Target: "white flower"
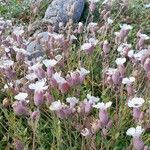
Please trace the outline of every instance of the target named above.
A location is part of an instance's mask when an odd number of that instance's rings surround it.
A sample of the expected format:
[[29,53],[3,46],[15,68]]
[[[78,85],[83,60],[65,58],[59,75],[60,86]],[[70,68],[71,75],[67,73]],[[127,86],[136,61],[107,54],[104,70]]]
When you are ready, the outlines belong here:
[[126,134],[133,137],[140,137],[140,136],[144,130],[144,128],[143,130],[141,126],[137,126],[136,128],[132,127],[127,130]]
[[8,60],[3,59],[5,60],[1,59],[0,60],[0,68],[8,68],[14,65],[14,61],[7,59]]
[[13,47],[13,48],[15,52],[19,52],[25,55],[30,55],[30,53],[26,51],[26,50],[21,48]]
[[91,48],[92,47],[93,47],[92,43],[85,43],[81,46],[81,50],[87,50]]
[[90,22],[92,23],[89,23],[87,28],[93,28],[97,27],[98,24],[94,22]]
[[66,103],[67,102],[71,104],[77,104],[79,101],[80,100],[75,97],[69,97],[66,99]]
[[114,22],[110,17],[107,19],[107,23],[110,25],[112,25],[113,21]]
[[28,94],[26,93],[21,92],[14,97],[16,100],[22,101],[26,101],[25,100],[28,96]]
[[71,35],[70,38],[72,40],[77,40],[77,37],[73,35]]
[[149,4],[145,4],[144,7],[145,8],[150,8],[150,2]]
[[119,52],[122,54],[123,54],[126,49],[127,48],[131,48],[133,46],[130,44],[124,43],[120,45],[117,50]]
[[83,136],[87,136],[91,134],[90,133],[89,129],[85,128],[81,131],[81,133]]
[[126,30],[131,30],[133,27],[131,25],[123,24],[124,25],[120,25],[121,29]]
[[138,108],[142,106],[144,102],[145,102],[143,98],[138,97],[134,97],[134,98],[128,101],[128,105],[129,107]]
[[24,32],[24,31],[21,27],[18,27],[14,28],[14,29],[13,33],[17,36],[21,36]]
[[113,75],[117,69],[115,68],[109,68],[105,70],[106,74],[109,75]]
[[13,84],[14,83],[10,82],[4,85],[4,89],[8,89],[9,87],[13,87]]
[[147,49],[143,49],[137,53],[134,54],[134,57],[135,59],[140,61],[147,53]]
[[114,32],[114,35],[118,37],[120,34],[120,32]]
[[131,58],[134,56],[134,50],[130,50],[128,53],[128,57]]
[[62,34],[52,33],[47,33],[56,40],[60,40],[63,39],[64,36]]
[[110,0],[104,0],[102,4],[103,6],[103,4],[107,4]]
[[94,2],[95,3],[99,1],[100,0],[89,0],[89,2]]
[[29,79],[27,80],[32,81],[36,79],[37,77],[38,76],[34,73],[31,73],[26,75],[26,79]]
[[10,52],[10,49],[5,47],[5,51],[6,53]]
[[55,58],[57,61],[58,62],[64,57],[61,55],[56,55]]
[[79,21],[78,26],[83,26],[83,24],[84,23],[80,22]]
[[87,99],[88,99],[90,103],[94,104],[99,101],[99,97],[92,96],[89,94],[87,94]]
[[52,102],[51,106],[49,108],[50,110],[59,111],[62,107],[62,105],[59,99],[58,101]]
[[80,70],[77,69],[77,72],[81,75],[79,76],[84,76],[89,74],[90,72],[91,71],[84,69],[86,68],[80,68]]
[[103,110],[109,108],[112,104],[112,102],[110,101],[106,103],[101,102],[100,104],[100,102],[95,105],[93,105],[94,108],[101,109]]
[[43,64],[47,67],[54,67],[57,63],[58,62],[54,59],[45,59],[44,61],[43,59]]
[[61,73],[59,73],[55,72],[57,73],[53,74],[52,78],[55,79],[58,84],[61,83],[65,83],[66,81],[62,76],[61,78]]
[[43,66],[42,65],[39,61],[38,63],[37,63],[33,65],[28,67],[28,70],[33,70],[34,71]]
[[122,83],[125,84],[129,85],[135,81],[135,78],[134,77],[131,77],[127,78],[123,78]]
[[48,88],[48,86],[45,86],[46,82],[45,80],[40,80],[35,83],[33,83],[29,85],[29,89],[30,89],[37,91],[41,91],[49,89]]
[[150,37],[148,35],[144,34],[141,34],[140,32],[139,37],[142,38],[146,40],[150,39]]
[[98,41],[97,39],[93,38],[89,38],[89,43],[90,43],[95,46],[97,45]]
[[122,65],[126,62],[126,58],[117,58],[115,61],[117,65]]

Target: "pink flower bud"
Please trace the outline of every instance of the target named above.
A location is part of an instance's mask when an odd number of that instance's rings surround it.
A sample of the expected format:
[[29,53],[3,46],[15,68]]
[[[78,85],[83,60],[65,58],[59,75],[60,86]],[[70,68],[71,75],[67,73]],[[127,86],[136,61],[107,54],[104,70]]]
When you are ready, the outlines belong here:
[[96,3],[94,2],[90,2],[89,8],[91,13],[93,13],[95,11],[96,7]]
[[112,126],[112,120],[109,120],[106,126],[106,129],[110,129]]
[[23,143],[19,140],[15,139],[17,140],[14,140],[14,145],[16,150],[23,150],[24,148],[24,147]]
[[120,73],[121,77],[124,77],[126,70],[125,66],[124,65],[120,65],[118,66],[118,70]]
[[108,123],[108,119],[109,119],[108,115],[107,110],[103,109],[99,111],[99,116],[102,126],[103,129]]
[[146,72],[146,76],[150,82],[150,71],[148,72]]
[[110,46],[107,40],[105,41],[104,41],[103,45],[103,49],[104,55],[107,55],[108,54],[110,50]]
[[63,83],[60,83],[58,87],[62,94],[63,93],[69,92],[68,91],[70,88],[67,82]]
[[150,71],[150,58],[147,58],[144,63],[144,69],[147,73],[148,72]]
[[144,39],[142,38],[140,38],[137,44],[137,49],[141,50],[144,46]]
[[26,105],[19,101],[15,101],[13,105],[12,106],[15,114],[19,116],[24,115],[22,116],[27,116],[29,114],[27,108],[27,106]]
[[91,103],[87,102],[85,102],[85,106],[84,110],[86,114],[89,114],[91,110],[92,106]]
[[57,88],[58,85],[56,80],[52,78],[51,77],[50,84],[51,86]]
[[44,95],[43,91],[35,91],[34,96],[34,103],[37,107],[42,105],[44,102]]
[[144,148],[144,143],[139,137],[137,138],[133,138],[133,145],[136,150],[143,150]]
[[110,85],[113,85],[112,77],[111,76],[107,76],[106,79],[106,83]]
[[19,61],[23,61],[25,57],[25,55],[23,53],[19,52],[17,52],[16,56],[16,60]]
[[48,67],[47,70],[47,75],[50,79],[54,73],[54,69],[52,67]]
[[33,113],[32,111],[31,118],[33,121],[37,120],[38,117],[39,119],[40,113],[39,111],[34,111]]
[[133,116],[135,120],[139,120],[139,117],[141,113],[141,110],[138,108],[133,108]]
[[140,113],[139,120],[140,122],[143,121],[144,116],[144,112],[143,111]]
[[112,76],[112,80],[115,85],[122,83],[121,82],[121,75],[119,71],[120,70],[116,70],[113,74]]
[[47,105],[49,105],[53,102],[53,98],[51,94],[48,92],[46,92],[44,96],[45,96],[46,101]]
[[135,91],[132,85],[126,85],[127,92],[129,96],[131,96],[135,94]]
[[7,68],[3,71],[5,71],[5,74],[7,78],[11,80],[15,77],[16,73],[10,68]]
[[39,79],[41,79],[45,78],[45,72],[40,66],[35,72],[35,73]]

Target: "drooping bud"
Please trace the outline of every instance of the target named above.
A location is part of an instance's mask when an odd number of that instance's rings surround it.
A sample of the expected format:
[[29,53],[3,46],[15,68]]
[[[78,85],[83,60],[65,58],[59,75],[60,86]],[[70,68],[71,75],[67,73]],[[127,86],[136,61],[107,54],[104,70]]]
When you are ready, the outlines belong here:
[[44,95],[43,91],[35,91],[34,96],[34,103],[37,107],[42,105],[44,102]]

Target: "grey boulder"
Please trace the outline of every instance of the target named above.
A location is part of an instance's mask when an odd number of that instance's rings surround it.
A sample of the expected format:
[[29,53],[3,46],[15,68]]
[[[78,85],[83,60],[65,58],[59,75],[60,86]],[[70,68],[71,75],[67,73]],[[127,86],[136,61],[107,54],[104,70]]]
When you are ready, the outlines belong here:
[[61,22],[65,24],[69,21],[69,11],[73,6],[74,10],[72,14],[72,18],[71,18],[73,22],[78,22],[82,14],[84,8],[85,0],[53,0],[52,2],[47,9],[45,13],[45,15],[43,19],[43,21],[48,22],[55,26],[55,28],[58,28],[59,23]]

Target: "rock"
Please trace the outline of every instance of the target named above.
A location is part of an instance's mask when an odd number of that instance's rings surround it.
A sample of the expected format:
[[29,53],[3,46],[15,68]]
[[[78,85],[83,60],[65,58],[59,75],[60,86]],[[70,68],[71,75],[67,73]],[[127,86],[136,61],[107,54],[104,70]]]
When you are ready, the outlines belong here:
[[78,22],[82,14],[84,8],[85,0],[53,0],[52,2],[47,9],[45,13],[45,15],[43,19],[43,21],[48,22],[55,26],[55,29],[58,29],[58,26],[60,22],[64,23],[65,24],[68,22],[69,18],[69,10],[72,9],[72,8],[74,4],[74,10],[72,16],[73,23],[74,22]]
[[[28,58],[28,59],[35,58],[40,57],[38,56],[43,56],[44,54],[44,53],[43,49],[41,45],[37,40],[35,40],[31,41],[31,42],[27,44],[27,49],[26,47],[27,52],[31,53],[31,54]],[[46,40],[47,42],[48,38],[48,32],[42,32],[40,33],[36,36],[42,37],[41,40]]]

